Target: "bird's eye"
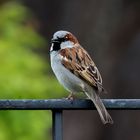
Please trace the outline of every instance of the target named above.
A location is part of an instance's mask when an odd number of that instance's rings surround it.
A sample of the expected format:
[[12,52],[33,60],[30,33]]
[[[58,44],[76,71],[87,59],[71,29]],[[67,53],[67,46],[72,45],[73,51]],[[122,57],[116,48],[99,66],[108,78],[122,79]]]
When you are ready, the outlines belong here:
[[68,36],[65,36],[65,40],[68,40]]
[[59,43],[67,41],[69,38],[68,36],[65,36],[61,38],[59,37],[57,37],[57,40]]

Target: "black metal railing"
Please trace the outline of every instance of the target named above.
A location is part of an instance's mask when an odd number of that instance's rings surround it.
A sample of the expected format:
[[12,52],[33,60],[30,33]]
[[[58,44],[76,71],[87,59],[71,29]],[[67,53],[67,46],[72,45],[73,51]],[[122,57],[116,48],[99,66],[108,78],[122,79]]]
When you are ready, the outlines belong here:
[[[0,100],[0,110],[50,110],[52,111],[53,129],[53,140],[62,140],[63,138],[63,127],[62,129],[63,110],[95,110],[95,108],[93,104],[90,100],[76,100],[72,101],[64,99],[58,99],[40,100],[32,100],[28,99],[24,100]],[[103,101],[107,109],[116,110],[139,110],[140,108],[140,99],[103,99]]]

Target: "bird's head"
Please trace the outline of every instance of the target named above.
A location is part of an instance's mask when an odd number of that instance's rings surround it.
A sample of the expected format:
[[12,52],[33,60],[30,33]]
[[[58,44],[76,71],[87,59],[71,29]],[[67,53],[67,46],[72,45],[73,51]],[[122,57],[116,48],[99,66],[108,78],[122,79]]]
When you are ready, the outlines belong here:
[[51,46],[50,52],[54,51],[58,51],[65,48],[72,48],[74,45],[78,43],[78,41],[76,37],[71,33],[67,31],[59,31],[55,32],[51,41],[52,45]]

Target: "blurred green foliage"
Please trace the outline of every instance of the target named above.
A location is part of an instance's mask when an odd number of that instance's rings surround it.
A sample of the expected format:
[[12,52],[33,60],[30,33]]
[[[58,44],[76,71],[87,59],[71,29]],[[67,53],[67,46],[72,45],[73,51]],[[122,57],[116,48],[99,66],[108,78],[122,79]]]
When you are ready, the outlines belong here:
[[[0,7],[0,67],[0,99],[6,99],[13,98],[11,99],[28,98],[57,98],[61,97],[64,93],[64,89],[59,85],[56,79],[52,77],[49,73],[50,68],[49,64],[45,61],[36,53],[35,54],[34,48],[43,46],[46,42],[30,27],[25,24],[26,21],[30,19],[31,15],[29,11],[24,7],[18,3],[8,3]],[[47,111],[0,111],[0,140],[46,140],[50,140],[50,135],[48,131],[51,127],[51,114]]]

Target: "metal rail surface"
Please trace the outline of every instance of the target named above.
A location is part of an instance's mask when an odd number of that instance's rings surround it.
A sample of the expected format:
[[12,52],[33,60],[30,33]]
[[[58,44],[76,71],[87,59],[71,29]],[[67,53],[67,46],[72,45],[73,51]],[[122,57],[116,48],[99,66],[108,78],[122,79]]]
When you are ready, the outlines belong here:
[[[74,101],[63,99],[50,99],[46,100],[40,99],[42,100],[36,99],[20,99],[22,100],[14,99],[2,99],[4,100],[0,100],[0,110],[52,110],[56,109],[65,110],[90,110],[95,109],[94,105],[93,104],[90,100],[84,99],[86,100],[72,100]],[[107,109],[115,110],[118,109],[122,110],[124,109],[128,110],[140,109],[140,99],[103,99],[103,101]]]
[[[19,100],[15,99],[2,99],[4,100],[0,100],[0,110],[50,110],[52,111],[53,129],[53,140],[61,140],[63,139],[63,135],[62,130],[63,130],[62,126],[63,118],[63,110],[94,110],[96,109],[92,102],[89,100],[74,100],[72,101],[64,99],[50,99],[46,100],[40,99],[42,100],[36,99],[23,99]],[[103,99],[103,102],[107,109],[114,110],[140,110],[140,99]]]

